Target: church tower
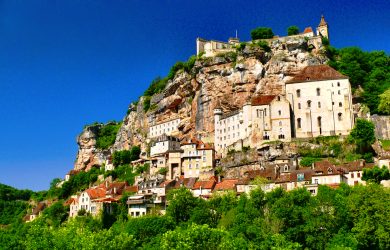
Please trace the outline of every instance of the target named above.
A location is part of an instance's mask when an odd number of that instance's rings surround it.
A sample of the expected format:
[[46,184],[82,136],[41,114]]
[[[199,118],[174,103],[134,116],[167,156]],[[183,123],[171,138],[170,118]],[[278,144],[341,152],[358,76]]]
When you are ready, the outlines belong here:
[[317,28],[317,35],[319,35],[323,37],[327,37],[325,38],[329,39],[328,30],[328,25],[324,18],[324,17],[322,14],[320,22]]

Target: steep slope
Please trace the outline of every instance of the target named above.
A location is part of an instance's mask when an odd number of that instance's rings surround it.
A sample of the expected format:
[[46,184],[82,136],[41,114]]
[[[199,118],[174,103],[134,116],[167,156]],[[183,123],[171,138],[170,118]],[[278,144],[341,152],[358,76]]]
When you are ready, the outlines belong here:
[[328,59],[323,54],[323,49],[310,50],[305,38],[291,37],[282,42],[277,39],[269,43],[270,50],[265,49],[256,44],[240,45],[236,52],[230,52],[218,55],[212,58],[201,58],[196,61],[194,66],[189,73],[182,71],[177,72],[174,78],[168,81],[166,88],[161,92],[151,97],[151,108],[145,113],[143,105],[144,97],[140,98],[137,105],[130,105],[128,113],[125,117],[114,142],[108,153],[97,149],[93,142],[93,131],[88,128],[77,138],[80,146],[74,169],[84,168],[81,157],[94,159],[94,164],[101,164],[109,157],[110,153],[117,150],[129,149],[133,145],[140,145],[144,155],[150,142],[147,138],[148,128],[152,122],[159,122],[179,117],[181,121],[179,125],[179,138],[186,136],[200,136],[205,142],[213,142],[214,130],[214,120],[213,109],[219,104],[225,112],[239,108],[252,96],[262,94],[281,94],[284,90],[284,84],[297,72],[307,65],[313,65],[324,64]]

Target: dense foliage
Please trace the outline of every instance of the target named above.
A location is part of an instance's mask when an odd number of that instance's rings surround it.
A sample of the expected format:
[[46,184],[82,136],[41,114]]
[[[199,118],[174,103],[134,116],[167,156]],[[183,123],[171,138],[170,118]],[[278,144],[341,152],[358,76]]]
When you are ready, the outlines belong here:
[[354,47],[343,48],[338,50],[328,46],[328,55],[331,60],[328,64],[345,75],[349,76],[352,88],[358,91],[360,85],[364,91],[361,93],[362,101],[369,107],[372,114],[377,113],[385,113],[383,109],[378,109],[380,95],[390,88],[390,56],[386,55],[386,53],[382,51],[364,52],[360,48]]
[[0,225],[4,224],[4,225],[13,223],[22,218],[25,213],[26,209],[28,205],[27,201],[29,200],[33,193],[33,191],[29,190],[19,190],[9,186],[0,183]]
[[290,26],[289,28],[288,26],[287,32],[289,36],[291,35],[295,35],[299,34],[299,28],[296,26]]
[[121,123],[111,122],[102,126],[99,130],[97,134],[96,143],[96,147],[102,149],[106,149],[113,145],[115,141],[118,131],[121,126]]
[[252,40],[262,39],[266,39],[273,38],[274,34],[271,28],[265,27],[259,27],[252,30],[251,31],[251,36]]
[[141,152],[141,150],[139,146],[134,146],[129,150],[115,151],[112,155],[112,162],[115,167],[122,165],[128,164],[135,160],[139,159],[139,156]]
[[358,151],[361,153],[367,152],[371,147],[371,146],[375,141],[375,125],[370,121],[363,119],[357,119],[354,127],[351,131],[349,137],[349,141],[354,143],[358,146]]
[[[30,223],[24,224],[15,224],[7,228],[0,229],[0,249],[390,249],[390,190],[374,183],[366,186],[356,186],[352,187],[344,185],[337,189],[320,186],[317,196],[312,196],[306,189],[297,189],[287,192],[279,188],[266,194],[260,189],[253,189],[249,195],[244,194],[239,197],[232,193],[217,195],[208,200],[192,197],[191,192],[183,188],[170,193],[167,214],[163,216],[150,215],[126,220],[118,219],[109,227],[105,227],[103,217],[92,218],[88,215],[80,216],[60,224],[49,224],[45,215]],[[62,215],[60,210],[57,206],[52,213]]]
[[386,166],[382,166],[380,169],[378,166],[376,166],[371,169],[364,169],[363,172],[362,180],[368,181],[370,182],[374,182],[378,184],[383,180],[389,180],[390,178],[390,174],[389,170]]

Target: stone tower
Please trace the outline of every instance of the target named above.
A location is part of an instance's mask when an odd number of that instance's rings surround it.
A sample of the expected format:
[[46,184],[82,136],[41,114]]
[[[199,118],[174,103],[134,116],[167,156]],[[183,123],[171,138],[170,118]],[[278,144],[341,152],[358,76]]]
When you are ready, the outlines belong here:
[[325,38],[329,39],[328,30],[328,25],[324,18],[324,17],[322,14],[320,22],[317,28],[317,35],[319,35],[323,37],[327,37]]

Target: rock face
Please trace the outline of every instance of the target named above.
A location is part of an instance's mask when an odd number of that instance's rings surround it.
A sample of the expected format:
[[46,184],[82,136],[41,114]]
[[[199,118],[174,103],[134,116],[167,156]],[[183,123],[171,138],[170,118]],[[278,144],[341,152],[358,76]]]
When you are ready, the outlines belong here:
[[[284,42],[273,41],[270,45],[271,51],[267,52],[257,46],[248,45],[234,57],[227,55],[198,59],[190,73],[179,71],[173,80],[169,81],[164,91],[152,97],[151,102],[154,108],[145,113],[143,109],[143,97],[141,97],[137,105],[132,105],[129,110],[117,135],[115,143],[111,148],[111,152],[118,150],[128,149],[133,145],[140,145],[145,155],[150,142],[147,138],[148,129],[151,123],[180,117],[181,121],[179,125],[179,138],[186,136],[200,136],[204,142],[214,142],[214,119],[213,110],[219,103],[225,113],[241,107],[252,95],[263,94],[270,95],[283,93],[285,82],[305,66],[325,63],[327,59],[320,51],[314,50],[309,53],[307,42],[303,39],[291,39]],[[78,139],[79,149],[75,168],[83,168],[100,161],[106,157],[104,153],[97,151],[94,146],[95,141],[92,129],[85,129]]]
[[77,137],[77,141],[79,148],[76,160],[74,170],[83,170],[88,171],[92,166],[97,165],[102,165],[105,159],[104,155],[106,155],[102,151],[96,148],[96,135],[101,125],[93,125],[85,128],[81,134]]

